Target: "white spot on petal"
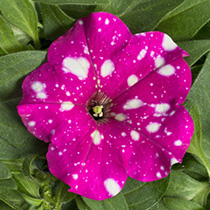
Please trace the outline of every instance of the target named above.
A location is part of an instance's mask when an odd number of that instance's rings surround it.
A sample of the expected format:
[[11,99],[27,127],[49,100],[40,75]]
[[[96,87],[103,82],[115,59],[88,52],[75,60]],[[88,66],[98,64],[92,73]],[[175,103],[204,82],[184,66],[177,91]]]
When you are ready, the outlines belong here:
[[157,72],[163,76],[170,76],[174,74],[175,73],[175,69],[172,65],[168,64],[169,65],[166,65],[160,68]]
[[73,174],[72,176],[76,181],[78,178],[78,174]]
[[154,51],[151,51],[150,56],[153,57],[155,53]]
[[155,61],[155,67],[158,68],[164,65],[165,63],[165,61],[163,57],[159,56],[158,56]]
[[84,53],[89,55],[89,51],[87,46],[85,46],[84,49]]
[[109,193],[110,195],[114,196],[120,192],[121,188],[119,184],[112,178],[109,178],[104,181],[104,185],[106,189]]
[[145,56],[147,51],[144,49],[142,49],[139,53],[137,57],[138,60],[142,60]]
[[131,99],[130,101],[129,99],[123,107],[125,110],[128,109],[136,109],[142,106],[143,104],[143,102],[139,99]]
[[79,20],[79,24],[82,25],[83,25],[83,21],[81,20]]
[[71,73],[75,75],[81,80],[83,80],[87,78],[88,74],[88,72],[90,65],[89,61],[85,58],[84,57],[74,58],[68,57],[63,60],[63,68],[61,69],[67,73]]
[[37,93],[36,97],[37,95],[37,98],[42,99],[46,99],[47,97],[48,96],[44,93],[42,92],[38,92],[40,93]]
[[178,161],[178,160],[174,158],[171,158],[171,166],[179,162]]
[[116,115],[113,111],[112,113],[111,111],[110,116],[115,116]]
[[176,140],[174,143],[175,146],[181,146],[182,145],[182,141],[180,140]]
[[159,129],[161,125],[161,124],[154,122],[156,123],[150,123],[149,126],[148,124],[146,128],[148,132],[153,133],[157,132]]
[[175,42],[166,34],[165,34],[163,38],[163,40],[162,47],[165,48],[163,49],[167,51],[171,51],[175,49],[176,49],[177,46]]
[[95,145],[99,145],[101,141],[101,137],[99,131],[97,130],[95,130],[91,135],[93,142]]
[[101,67],[101,76],[104,77],[111,75],[115,69],[115,66],[113,62],[109,59],[107,60],[105,60]]
[[161,173],[159,172],[157,172],[156,175],[158,178],[162,178]]
[[35,82],[33,82],[31,86],[31,87],[35,92],[39,92],[43,91],[44,87],[42,83],[37,81]]
[[67,111],[71,110],[74,106],[75,105],[70,102],[63,102],[61,105],[61,110],[63,111]]
[[127,135],[125,134],[127,133],[123,132],[120,134],[124,137]]
[[133,129],[130,133],[131,137],[134,141],[138,141],[140,137],[139,133],[134,130]]
[[160,103],[162,104],[158,104],[155,109],[156,112],[163,113],[167,112],[170,108],[170,105],[166,103]]
[[27,124],[31,127],[35,126],[36,122],[35,121],[31,121]]
[[120,114],[115,115],[115,119],[119,121],[123,121],[127,118],[126,117],[123,113],[118,113]]
[[175,113],[175,111],[172,111],[170,114],[170,116],[174,115]]
[[109,24],[109,20],[110,19],[106,18],[105,23],[107,26]]
[[128,86],[132,86],[138,82],[138,77],[135,75],[130,75],[127,80]]
[[68,90],[66,93],[67,96],[70,96],[70,92]]

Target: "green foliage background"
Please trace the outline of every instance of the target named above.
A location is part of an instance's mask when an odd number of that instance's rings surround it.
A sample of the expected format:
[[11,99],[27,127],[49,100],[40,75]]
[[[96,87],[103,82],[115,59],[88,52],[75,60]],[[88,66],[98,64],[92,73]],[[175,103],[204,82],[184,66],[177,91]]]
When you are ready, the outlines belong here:
[[[209,179],[210,175],[210,52],[210,0],[204,0],[71,0],[0,0],[0,210],[105,210],[206,210],[210,209],[210,201],[209,197],[210,189]],[[179,46],[186,50],[191,55],[185,59],[192,69],[193,85],[185,103],[186,107],[194,119],[195,131],[191,144],[184,158],[183,163],[174,165],[170,176],[161,180],[149,183],[144,183],[129,179],[121,193],[113,198],[102,201],[94,201],[68,192],[69,187],[51,175],[48,170],[45,156],[47,149],[47,145],[36,139],[24,127],[16,111],[16,107],[21,98],[21,84],[25,76],[40,65],[46,60],[47,50],[51,42],[67,31],[78,18],[87,16],[90,12],[104,11],[112,13],[122,19],[128,26],[133,33],[157,30],[169,34]]]

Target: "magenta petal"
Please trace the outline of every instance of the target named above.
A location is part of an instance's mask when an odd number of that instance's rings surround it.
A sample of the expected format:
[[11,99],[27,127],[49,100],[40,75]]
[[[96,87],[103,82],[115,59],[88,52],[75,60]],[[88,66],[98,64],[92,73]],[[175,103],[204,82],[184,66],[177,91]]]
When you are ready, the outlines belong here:
[[[78,122],[84,120],[84,122],[93,119],[89,115],[85,108],[81,106],[73,105],[67,102],[59,104],[60,103],[47,103],[19,105],[18,108],[18,112],[21,117],[24,124],[31,133],[39,139],[48,142],[55,138],[58,134],[62,134],[65,130],[70,130],[74,118],[74,121],[77,125],[76,130],[78,130],[82,126],[84,130],[88,130],[89,125],[84,123],[80,123]],[[60,139],[58,138],[61,144]]]
[[93,80],[92,75],[94,74],[92,70],[89,72],[91,79],[87,78],[82,80],[79,79],[75,76],[70,73],[67,73],[57,67],[56,69],[48,63],[46,63],[41,66],[35,70],[29,75],[25,79],[22,86],[23,90],[23,98],[20,104],[43,103],[59,103],[68,102],[74,104],[80,104],[85,105],[87,101],[92,95],[96,90],[95,86],[96,82]]
[[[71,186],[73,186],[82,170],[91,146],[92,142],[90,136],[91,132],[93,132],[96,128],[96,124],[92,120],[84,119],[78,123],[79,119],[77,118],[71,121],[70,126],[65,129],[63,128],[59,133],[55,134],[49,147],[47,155],[48,165],[51,172],[54,175],[59,179]],[[84,130],[80,128],[84,125]]]
[[[140,181],[152,181],[160,179],[166,177],[170,172],[170,168],[174,163],[181,162],[184,155],[189,145],[192,134],[193,128],[193,123],[191,118],[181,105],[177,111],[167,122],[167,127],[163,126],[154,135],[151,133],[144,133],[140,130],[138,126],[128,124],[121,122],[116,122],[114,119],[109,122],[112,126],[107,128],[107,133],[111,136],[112,140],[116,142],[116,148],[121,152],[121,156],[123,159],[123,164],[129,176]],[[174,122],[178,122],[176,126],[174,126]],[[170,131],[174,132],[171,134],[168,132]],[[166,128],[168,129],[166,134]]]
[[71,186],[71,189],[69,191],[79,194],[88,198],[98,200],[102,200],[113,196],[120,192],[124,185],[127,178],[126,172],[123,166],[123,163],[121,158],[120,151],[116,150],[116,146],[114,142],[112,143],[110,137],[106,131],[109,125],[103,124],[96,129],[93,125],[90,129],[83,137],[79,138],[72,133],[71,138],[75,137],[76,141],[65,140],[65,137],[62,136],[63,141],[62,144],[55,146],[52,143],[49,149],[47,157],[50,170],[54,175],[65,182]]
[[118,18],[112,14],[106,13],[100,12],[102,13],[94,13],[90,15],[84,20],[84,24],[86,27],[86,34],[94,68],[96,72],[98,84],[98,89],[105,93],[108,97],[112,98],[111,92],[117,94],[119,93],[112,90],[114,84],[118,83],[120,74],[123,72],[119,69],[121,66],[118,67],[119,63],[122,62],[122,55],[127,45],[132,37],[131,33],[125,24]]
[[126,91],[120,96],[113,100],[114,104],[126,111],[131,110],[135,111],[135,109],[123,108],[127,101],[133,99],[137,99],[141,101],[141,103],[137,108],[141,107],[145,107],[142,105],[148,105],[147,108],[154,106],[157,104],[165,102],[175,104],[184,102],[190,89],[191,83],[191,71],[189,67],[182,57],[177,59],[175,59],[159,68],[148,75]]
[[[183,103],[189,91],[190,85],[191,83],[190,70],[186,63],[182,58],[178,58],[163,66],[140,81],[117,98],[113,100],[111,117],[133,129],[134,141],[138,136],[139,143],[140,145],[135,147],[134,152],[137,156],[131,156],[131,161],[127,164],[128,175],[142,181],[151,181],[165,176],[169,173],[171,164],[170,162],[181,162],[184,155],[190,143],[190,140],[194,131],[192,118],[190,116],[183,106],[177,104],[179,103]],[[156,166],[164,168],[165,174],[159,174],[160,172]],[[139,174],[137,169],[130,164],[135,161],[139,168]],[[151,175],[148,171],[147,165],[151,166]],[[149,156],[146,158],[148,165],[141,162],[145,160],[145,156]],[[148,151],[143,155],[137,151]],[[158,152],[158,164],[156,161],[157,157],[154,155]],[[142,178],[142,173],[146,175]],[[124,159],[128,160],[127,155]]]
[[[123,136],[125,136],[124,141],[121,140],[117,142],[124,145],[126,145],[124,149],[125,151],[124,159],[126,164],[125,165],[127,172],[129,176],[140,181],[153,181],[158,179],[163,178],[169,174],[171,165],[178,162],[182,163],[182,159],[190,143],[191,138],[193,133],[193,122],[190,116],[182,106],[176,108],[177,109],[173,115],[167,118],[164,122],[152,121],[145,120],[147,124],[146,128],[140,126],[140,121],[134,120],[132,125],[126,122],[121,124],[118,128],[120,130],[124,130]],[[132,139],[132,145],[128,145],[127,141],[127,137]],[[127,146],[129,151],[127,155],[126,151]],[[128,146],[132,147],[132,149]]]
[[[177,58],[181,58],[186,55],[186,52],[184,51],[173,42],[170,37],[163,33],[159,32],[150,32],[146,33],[138,34],[126,39],[124,40],[130,40],[126,43],[119,42],[115,45],[108,44],[100,46],[101,45],[96,45],[91,55],[94,57],[93,62],[96,67],[96,71],[98,76],[99,89],[111,98],[114,98],[132,86],[140,80],[156,69],[167,63],[169,63],[173,60]],[[112,34],[113,38],[123,34],[121,30],[119,32],[117,28],[115,33],[106,32]],[[96,27],[99,27],[97,22]],[[123,37],[120,36],[120,40]],[[108,49],[110,51],[105,51]],[[102,41],[98,42],[101,43]]]
[[[137,131],[133,128],[125,124],[120,122],[116,122],[114,119],[109,122],[112,126],[107,127],[107,133],[110,137],[110,142],[115,142],[115,146],[120,153],[123,160],[123,164],[129,176],[140,181],[153,181],[158,179],[163,178],[169,174],[171,165],[176,160],[171,152],[159,144]],[[161,173],[161,175],[158,174]]]

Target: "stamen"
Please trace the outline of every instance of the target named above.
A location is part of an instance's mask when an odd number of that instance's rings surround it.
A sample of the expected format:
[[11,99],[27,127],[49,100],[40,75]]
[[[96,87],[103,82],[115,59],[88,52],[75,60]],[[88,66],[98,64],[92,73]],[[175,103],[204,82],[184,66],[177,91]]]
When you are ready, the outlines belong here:
[[102,112],[103,106],[101,105],[102,106],[97,106],[93,107],[93,111],[97,114],[100,114]]
[[109,116],[109,110],[110,112],[109,105],[109,97],[107,97],[104,93],[98,92],[94,94],[88,102],[87,107],[87,109],[90,114],[93,118],[95,120],[100,123],[108,122]]

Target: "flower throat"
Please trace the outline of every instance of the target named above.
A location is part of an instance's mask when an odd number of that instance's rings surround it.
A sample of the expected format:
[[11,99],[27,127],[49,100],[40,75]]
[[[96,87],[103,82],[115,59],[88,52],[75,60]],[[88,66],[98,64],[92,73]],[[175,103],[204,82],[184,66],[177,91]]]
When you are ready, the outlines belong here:
[[109,111],[110,111],[109,107],[109,103],[110,101],[108,97],[103,93],[100,93],[98,92],[94,94],[93,95],[89,101],[88,104],[87,108],[89,112],[89,113],[95,121],[100,122],[98,123],[108,122],[109,116]]

